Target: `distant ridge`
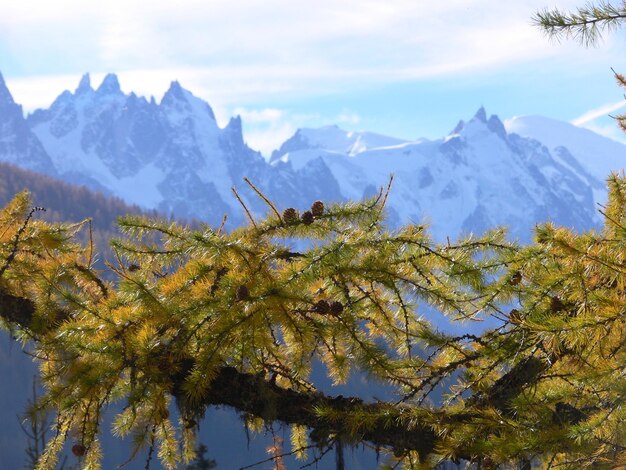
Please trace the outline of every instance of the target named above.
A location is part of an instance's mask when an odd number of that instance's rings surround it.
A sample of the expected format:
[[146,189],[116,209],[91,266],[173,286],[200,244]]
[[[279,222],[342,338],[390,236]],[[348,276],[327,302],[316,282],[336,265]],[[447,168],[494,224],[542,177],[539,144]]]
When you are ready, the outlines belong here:
[[117,218],[126,214],[142,214],[155,217],[159,215],[157,211],[147,211],[135,205],[129,205],[119,198],[114,196],[107,196],[84,187],[63,182],[53,177],[21,168],[12,164],[0,162],[0,207],[4,206],[18,193],[24,190],[29,191],[34,205],[44,207],[47,213],[40,215],[50,221],[78,222],[91,217],[94,229],[113,232]]
[[[227,213],[229,229],[247,222],[230,189],[235,186],[255,217],[262,217],[269,209],[242,180],[249,177],[280,208],[307,208],[316,199],[332,202],[357,200],[373,194],[395,174],[394,186],[388,203],[389,223],[394,226],[410,222],[428,222],[435,237],[441,240],[502,225],[509,226],[513,238],[528,240],[536,223],[550,220],[580,230],[598,225],[597,204],[605,202],[604,173],[608,168],[621,169],[626,161],[626,146],[573,126],[549,123],[550,136],[559,135],[558,147],[546,137],[506,127],[497,115],[489,115],[483,106],[468,120],[461,120],[452,133],[439,139],[408,141],[365,131],[350,132],[333,125],[317,129],[299,129],[273,153],[269,162],[246,144],[240,117],[234,117],[223,129],[218,126],[210,105],[173,80],[160,101],[122,92],[117,76],[109,73],[95,89],[86,73],[73,91],[63,91],[48,109],[37,110],[24,119],[20,106],[15,103],[3,81],[0,86],[0,161],[5,161],[121,198],[126,202],[170,216],[199,219],[217,226]],[[600,166],[593,149],[608,147]]]

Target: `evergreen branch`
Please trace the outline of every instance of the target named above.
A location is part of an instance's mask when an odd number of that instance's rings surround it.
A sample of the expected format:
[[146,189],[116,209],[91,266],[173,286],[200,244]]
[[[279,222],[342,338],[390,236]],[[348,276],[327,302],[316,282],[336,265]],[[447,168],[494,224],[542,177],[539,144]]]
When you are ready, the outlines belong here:
[[5,262],[0,269],[0,278],[2,277],[8,268],[15,258],[17,254],[18,250],[18,246],[21,238],[35,212],[40,211],[44,211],[47,209],[40,207],[33,207],[24,221],[16,233],[12,243],[11,251],[5,260]]
[[[384,402],[365,403],[358,397],[334,397],[313,391],[299,391],[280,387],[272,380],[266,380],[260,375],[241,372],[231,366],[221,366],[218,370],[201,402],[201,406],[229,406],[239,411],[270,421],[302,425],[324,434],[331,433],[348,436],[355,442],[368,442],[378,447],[386,447],[398,452],[417,451],[423,460],[436,450],[441,438],[428,420],[416,418],[416,407]],[[519,363],[497,381],[492,388],[475,399],[475,404],[494,408],[502,412],[508,411],[512,400],[516,398],[525,387],[535,382],[546,364],[531,358]],[[25,329],[31,329],[35,306],[30,300],[9,294],[0,287],[0,317]],[[355,431],[349,418],[355,414],[371,416],[367,426],[362,427]],[[447,422],[461,424],[472,418],[473,414],[462,413],[456,415],[452,414],[446,417]],[[472,449],[457,450],[458,457],[472,459]],[[41,333],[47,333],[56,327],[49,323]],[[188,364],[179,368],[191,369]],[[189,358],[181,358],[181,363]]]
[[594,45],[599,39],[601,31],[617,29],[626,18],[626,2],[619,7],[604,1],[596,5],[592,3],[578,9],[574,12],[567,13],[557,9],[550,10],[546,9],[535,14],[532,20],[534,24],[542,29],[551,38],[558,40],[563,37],[576,39],[582,44],[586,46]]

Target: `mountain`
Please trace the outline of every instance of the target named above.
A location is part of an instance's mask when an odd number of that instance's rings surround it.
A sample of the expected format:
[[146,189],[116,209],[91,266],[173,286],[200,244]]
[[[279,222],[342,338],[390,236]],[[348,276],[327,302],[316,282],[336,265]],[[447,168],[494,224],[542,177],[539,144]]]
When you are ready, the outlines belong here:
[[0,73],[0,160],[17,164],[25,168],[48,174],[56,174],[55,168],[50,158],[41,143],[31,130],[24,117],[22,107],[15,103]]
[[92,226],[95,233],[102,232],[102,241],[107,240],[117,233],[116,226],[116,219],[126,214],[142,214],[154,217],[158,216],[157,211],[143,211],[137,206],[132,206],[125,203],[120,198],[103,196],[103,194],[91,191],[83,186],[78,186],[65,183],[57,179],[37,172],[26,170],[15,165],[0,162],[0,207],[6,205],[17,193],[28,189],[34,206],[44,207],[47,211],[38,214],[38,218],[50,221],[79,222],[88,218],[92,218]]
[[244,212],[230,190],[235,187],[254,216],[262,216],[269,209],[242,180],[246,176],[280,207],[308,208],[313,200],[342,201],[374,195],[393,173],[395,177],[388,207],[391,225],[428,220],[436,237],[441,240],[471,231],[479,232],[496,225],[507,225],[515,239],[528,240],[535,223],[548,220],[583,230],[597,225],[596,204],[607,199],[603,181],[609,168],[621,168],[626,146],[568,124],[534,118],[517,118],[504,125],[496,115],[488,117],[483,107],[467,122],[461,121],[450,134],[440,139],[408,141],[368,132],[347,132],[336,126],[299,130],[266,160],[245,143],[239,116],[220,129],[210,106],[174,81],[159,102],[122,91],[117,77],[109,73],[97,88],[92,87],[89,75],[83,76],[75,91],[64,91],[48,109],[39,109],[24,119],[3,82],[0,88],[0,117],[2,142],[11,142],[0,148],[0,160],[8,161],[122,198],[126,202],[180,217],[201,219],[217,226],[227,213],[229,228],[245,223]]
[[[394,173],[394,187],[389,200],[390,224],[429,220],[435,236],[440,239],[503,224],[510,227],[513,236],[526,241],[535,222],[547,220],[583,229],[597,224],[595,204],[606,198],[602,180],[607,168],[615,166],[616,144],[623,155],[626,147],[593,134],[581,135],[578,128],[541,134],[525,130],[546,128],[541,122],[532,126],[517,119],[504,126],[497,116],[488,117],[482,107],[468,123],[461,121],[451,134],[439,140],[408,141],[366,132],[347,132],[334,125],[318,129],[300,129],[273,154],[269,162],[245,144],[240,117],[233,118],[223,129],[218,126],[210,106],[174,81],[159,102],[122,92],[116,75],[108,74],[97,89],[92,88],[89,75],[84,75],[74,92],[64,91],[47,110],[38,110],[24,119],[5,86],[0,96],[8,109],[0,114],[0,120],[13,122],[4,140],[27,149],[21,153],[2,150],[1,160],[24,162],[24,166],[121,197],[124,201],[181,217],[196,217],[217,225],[227,213],[231,227],[244,223],[243,212],[229,190],[235,186],[254,215],[262,215],[268,209],[241,180],[247,176],[280,207],[306,207],[314,200],[339,201],[373,195]],[[581,163],[589,154],[589,146],[600,147],[607,149],[600,166]]]
[[[249,148],[243,140],[240,117],[233,118],[224,129],[219,128],[211,107],[174,81],[159,103],[133,94],[123,94],[116,75],[108,74],[97,89],[92,89],[89,76],[85,74],[74,92],[64,91],[53,103],[49,109],[36,111],[27,118],[28,125],[47,151],[58,175],[64,180],[82,184],[118,196],[131,203],[181,217],[199,218],[218,225],[226,213],[231,227],[244,222],[242,209],[231,193],[231,187],[238,186],[243,199],[255,213],[265,213],[266,207],[243,182],[244,175],[265,189],[274,200],[288,204],[309,204],[323,195],[340,198],[337,184],[323,167],[312,168],[305,174],[297,175],[292,172],[270,167],[259,153]],[[319,183],[330,179],[329,185]]]
[[[325,164],[340,183],[342,194],[349,199],[358,199],[372,194],[388,180],[390,173],[395,176],[389,201],[392,223],[419,222],[426,216],[430,221],[433,234],[439,239],[463,233],[480,232],[497,225],[507,225],[513,236],[522,240],[529,240],[530,230],[537,222],[551,220],[562,225],[584,229],[594,227],[598,222],[594,204],[601,194],[595,195],[592,190],[603,186],[597,178],[566,163],[538,141],[507,132],[499,118],[493,114],[490,118],[481,107],[474,117],[467,122],[461,121],[447,137],[431,141],[397,142],[379,147],[369,147],[357,152],[333,144],[338,141],[336,128],[299,131],[272,155],[272,164],[288,163],[297,171],[316,161]],[[326,147],[319,143],[330,142]],[[325,139],[324,132],[331,135]]]
[[369,132],[347,132],[341,129],[336,125],[331,125],[316,129],[299,129],[292,138],[283,144],[279,150],[273,152],[271,161],[278,160],[285,152],[292,152],[304,149],[323,149],[351,155],[355,155],[368,149],[393,146],[407,142],[404,140]]
[[549,148],[554,156],[564,165],[573,171],[593,189],[598,203],[603,203],[606,199],[605,179],[613,171],[617,171],[626,167],[626,145],[599,135],[587,129],[564,122],[540,116],[519,116],[506,121],[505,126],[509,132],[514,132],[520,135],[540,141]]
[[[603,182],[610,172],[626,166],[626,145],[599,135],[588,129],[582,128],[569,123],[540,116],[519,116],[505,121],[505,126],[508,132],[513,132],[525,137],[533,138],[541,142],[552,151],[560,154],[559,149],[566,149],[574,159],[558,155],[559,158],[573,169],[586,177],[585,172]],[[578,168],[575,163],[581,164]]]
[[[471,231],[479,232],[499,224],[509,225],[512,236],[527,241],[536,222],[550,220],[582,230],[597,226],[596,203],[607,199],[602,181],[610,169],[622,168],[626,146],[563,123],[519,118],[504,123],[481,108],[469,121],[461,121],[448,136],[433,140],[408,141],[366,132],[349,132],[333,126],[316,129],[300,129],[266,160],[245,143],[240,117],[232,118],[226,127],[220,129],[210,106],[174,81],[160,101],[123,93],[116,75],[109,74],[95,90],[86,74],[74,91],[64,91],[48,109],[37,110],[25,119],[0,76],[0,160],[117,196],[127,202],[181,217],[196,217],[218,225],[226,212],[232,227],[246,221],[229,188],[235,186],[254,215],[260,216],[268,209],[241,180],[247,176],[281,207],[308,207],[313,200],[342,201],[375,195],[394,173],[394,184],[388,203],[391,225],[429,220],[437,240]],[[50,208],[53,218],[75,220],[103,211],[111,216],[136,209],[90,191],[0,164],[0,203],[25,186],[32,188],[36,203]],[[14,424],[14,428],[0,433],[0,468],[20,468],[25,442],[14,415],[24,408],[33,372],[32,364],[5,335],[0,338],[0,373],[6,380],[0,381],[0,422]],[[237,468],[265,458],[266,439],[252,439],[251,452],[242,452],[245,434],[240,423],[229,410],[212,410],[202,429],[201,440],[210,445],[209,455],[218,459],[219,468]],[[113,452],[105,441],[105,468],[112,468],[124,460],[128,450],[120,446]],[[372,456],[361,459],[368,464],[358,464],[360,454],[356,451],[350,468],[371,468]],[[364,390],[362,384],[339,392],[349,394]],[[144,462],[136,461],[127,468],[143,468]],[[319,464],[328,469],[328,459]]]

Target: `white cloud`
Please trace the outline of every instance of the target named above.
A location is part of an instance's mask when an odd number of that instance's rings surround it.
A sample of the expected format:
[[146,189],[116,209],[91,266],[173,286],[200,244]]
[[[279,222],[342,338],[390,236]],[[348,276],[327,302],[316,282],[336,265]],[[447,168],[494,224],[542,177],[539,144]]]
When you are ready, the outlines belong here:
[[[159,2],[144,0],[110,0],[106,2],[21,0],[3,4],[0,19],[0,48],[19,60],[24,74],[79,73],[84,71],[117,72],[132,86],[132,76],[167,75],[170,80],[175,72],[186,86],[201,93],[219,95],[233,104],[238,97],[262,93],[266,95],[291,93],[304,94],[329,93],[372,84],[433,77],[454,77],[462,73],[555,56],[574,50],[579,57],[589,53],[581,50],[574,44],[550,44],[530,23],[531,13],[544,6],[545,1],[503,2],[499,0],[448,0],[444,2],[405,0],[319,0],[263,0]],[[557,5],[566,8],[579,4],[579,0],[560,0]]]
[[296,132],[297,128],[291,122],[282,122],[265,129],[246,126],[245,137],[246,143],[252,148],[261,152],[266,158],[270,156],[273,150],[275,150]]
[[359,114],[352,112],[348,110],[344,110],[343,112],[336,117],[335,121],[341,124],[346,123],[344,124],[349,124],[353,125],[357,124],[361,122],[361,118]]
[[606,124],[601,125],[593,123],[588,123],[582,126],[598,134],[603,136],[617,141],[626,144],[626,136],[622,130],[618,127],[616,123],[612,123]]
[[606,104],[597,108],[590,110],[578,117],[570,121],[572,125],[580,126],[589,127],[585,125],[599,118],[603,118],[614,112],[626,107],[626,101],[622,100],[615,103]]
[[251,124],[267,123],[274,124],[280,120],[284,116],[285,112],[282,110],[274,108],[266,108],[259,110],[249,110],[239,107],[234,109],[234,114],[241,116],[243,120]]
[[269,157],[273,150],[277,149],[282,143],[294,134],[297,129],[298,123],[303,121],[302,117],[295,116],[290,116],[286,111],[275,108],[249,109],[238,107],[233,110],[233,114],[241,116],[244,129],[244,134],[246,142],[250,147],[261,152],[265,157]]
[[[445,79],[461,82],[478,74],[532,62],[531,73],[549,61],[575,59],[576,64],[587,64],[612,51],[584,50],[574,43],[552,44],[529,22],[532,14],[546,5],[545,0],[506,2],[499,0],[447,0],[441,3],[423,0],[262,0],[187,0],[180,2],[145,0],[110,0],[106,2],[22,0],[3,3],[0,15],[0,67],[15,98],[27,111],[48,106],[63,89],[76,86],[82,73],[90,70],[95,87],[106,72],[118,73],[123,91],[161,98],[171,80],[179,80],[183,86],[210,103],[222,127],[233,114],[241,114],[249,143],[267,155],[299,127],[313,127],[336,121],[350,127],[362,122],[361,116],[347,109],[329,118],[291,114],[283,110],[265,107],[275,99],[312,98],[423,79]],[[552,0],[553,5],[567,9],[578,5],[580,0]]]

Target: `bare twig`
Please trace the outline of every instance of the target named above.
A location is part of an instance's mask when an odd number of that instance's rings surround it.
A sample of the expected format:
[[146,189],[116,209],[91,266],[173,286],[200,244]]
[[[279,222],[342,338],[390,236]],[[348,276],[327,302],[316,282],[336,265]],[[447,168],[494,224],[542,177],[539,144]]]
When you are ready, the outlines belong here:
[[236,198],[243,208],[248,218],[252,224],[255,228],[258,228],[249,210],[245,204],[235,188],[236,187],[232,187],[231,189],[234,194]]

